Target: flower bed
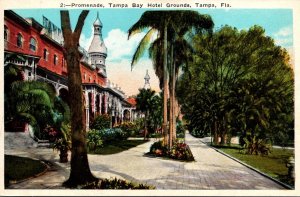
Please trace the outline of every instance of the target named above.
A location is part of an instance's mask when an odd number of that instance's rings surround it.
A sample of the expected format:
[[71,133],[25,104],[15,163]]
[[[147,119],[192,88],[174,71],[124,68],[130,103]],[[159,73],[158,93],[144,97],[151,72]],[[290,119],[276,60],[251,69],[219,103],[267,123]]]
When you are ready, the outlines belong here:
[[120,179],[114,178],[112,179],[100,179],[94,182],[85,185],[80,189],[155,189],[155,187],[144,184],[140,184]]
[[158,141],[153,144],[152,145],[150,148],[150,152],[147,154],[152,155],[159,157],[165,157],[170,158],[175,160],[188,161],[194,161],[194,158],[190,149],[188,145],[184,143],[180,142],[176,142],[169,151],[166,146],[164,146],[162,141]]

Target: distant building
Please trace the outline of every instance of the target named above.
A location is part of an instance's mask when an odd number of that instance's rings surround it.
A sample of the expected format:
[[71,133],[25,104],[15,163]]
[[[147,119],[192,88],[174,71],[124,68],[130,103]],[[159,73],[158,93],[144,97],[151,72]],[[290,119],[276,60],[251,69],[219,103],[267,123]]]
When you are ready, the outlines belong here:
[[[67,66],[63,54],[63,42],[61,30],[45,17],[43,17],[43,25],[39,23],[33,18],[23,18],[11,10],[5,10],[4,15],[4,63],[11,62],[21,67],[24,80],[33,80],[44,81],[53,85],[57,93],[64,101],[68,102],[68,99],[75,99],[68,95],[68,89]],[[107,49],[103,41],[102,34],[102,24],[97,14],[94,24],[94,36],[88,52],[81,47],[78,48],[81,55],[80,67],[81,69],[83,89],[85,98],[86,122],[86,126],[88,131],[90,123],[96,115],[103,114],[108,114],[112,116],[112,126],[121,123],[124,119],[124,113],[129,114],[130,120],[134,120],[135,116],[135,106],[133,102],[127,100],[125,94],[120,88],[109,81],[106,71],[106,66],[105,62],[107,55]],[[22,57],[17,59],[11,57]]]

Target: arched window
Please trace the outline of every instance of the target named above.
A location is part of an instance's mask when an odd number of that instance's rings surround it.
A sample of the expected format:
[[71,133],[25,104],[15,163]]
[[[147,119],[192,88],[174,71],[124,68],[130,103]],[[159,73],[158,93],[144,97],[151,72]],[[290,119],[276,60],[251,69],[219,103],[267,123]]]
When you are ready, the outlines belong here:
[[48,54],[49,54],[46,48],[45,50],[44,48],[43,55],[44,60],[48,61]]
[[36,46],[37,48],[36,44],[36,40],[33,38],[31,38],[30,41],[30,48],[32,51],[36,51]]
[[21,48],[23,47],[23,38],[21,34],[19,33],[18,32],[17,39],[17,46]]
[[8,41],[8,30],[7,26],[4,26],[4,40],[7,41]]

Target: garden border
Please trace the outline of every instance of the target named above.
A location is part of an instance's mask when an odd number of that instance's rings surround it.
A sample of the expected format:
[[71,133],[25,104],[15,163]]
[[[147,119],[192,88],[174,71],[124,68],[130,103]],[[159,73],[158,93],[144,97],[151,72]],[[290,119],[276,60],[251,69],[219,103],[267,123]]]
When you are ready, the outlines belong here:
[[287,189],[289,189],[294,190],[295,188],[280,181],[272,177],[249,165],[226,153],[216,148],[209,145],[203,141],[199,138],[198,138],[200,142],[213,149],[221,154],[222,154],[235,161],[256,172],[262,175],[267,178],[268,178],[282,186]]

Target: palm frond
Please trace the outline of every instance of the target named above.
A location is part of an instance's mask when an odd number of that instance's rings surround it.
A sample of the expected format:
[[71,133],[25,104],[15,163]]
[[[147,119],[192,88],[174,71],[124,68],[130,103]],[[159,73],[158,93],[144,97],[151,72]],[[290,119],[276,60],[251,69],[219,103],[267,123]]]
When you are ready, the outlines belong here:
[[150,41],[152,37],[152,35],[157,31],[153,28],[151,28],[146,34],[140,42],[133,56],[131,63],[131,69],[132,71],[133,67],[142,56],[149,45]]

